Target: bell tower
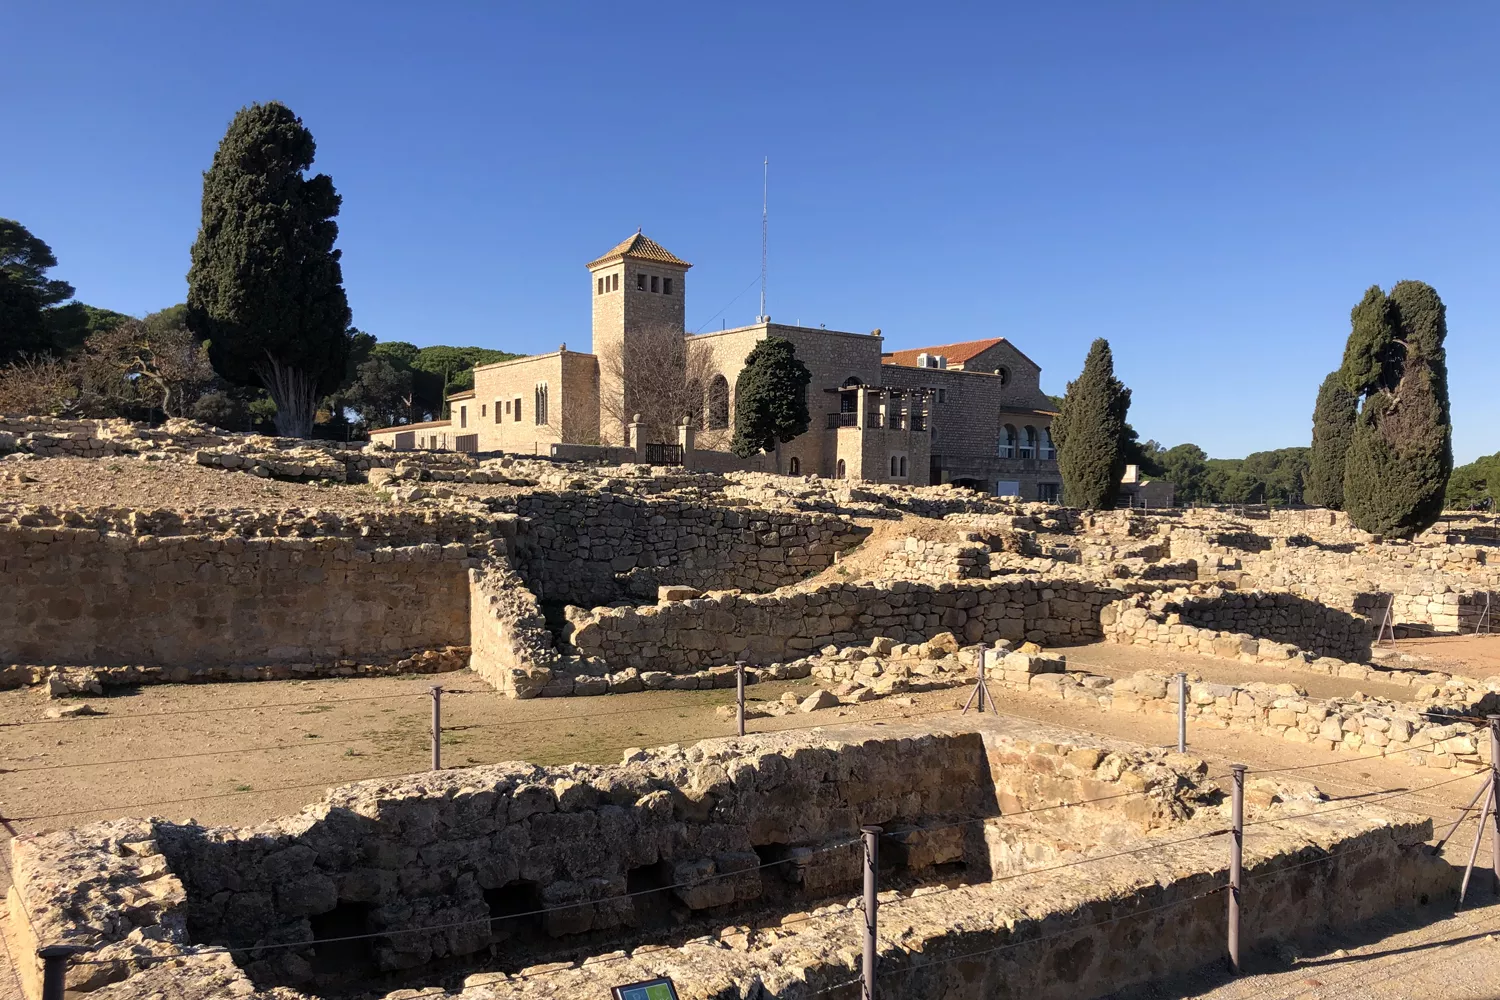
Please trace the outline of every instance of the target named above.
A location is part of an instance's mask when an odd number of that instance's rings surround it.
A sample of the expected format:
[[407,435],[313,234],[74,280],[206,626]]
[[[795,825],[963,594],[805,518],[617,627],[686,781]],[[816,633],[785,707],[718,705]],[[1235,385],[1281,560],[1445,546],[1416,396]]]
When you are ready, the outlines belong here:
[[591,279],[592,311],[592,349],[600,364],[600,438],[602,444],[623,445],[632,413],[638,408],[632,389],[632,369],[636,346],[646,338],[685,335],[685,274],[691,266],[639,232],[588,264]]

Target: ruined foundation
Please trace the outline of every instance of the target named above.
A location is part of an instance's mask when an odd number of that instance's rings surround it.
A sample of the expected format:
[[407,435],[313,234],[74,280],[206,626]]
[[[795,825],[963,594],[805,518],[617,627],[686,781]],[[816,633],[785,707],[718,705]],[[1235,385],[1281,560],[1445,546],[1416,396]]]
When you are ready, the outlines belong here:
[[[622,765],[551,768],[506,763],[338,788],[300,814],[250,829],[211,829],[156,820],[120,820],[14,840],[10,922],[26,954],[39,942],[79,946],[69,988],[105,1000],[159,996],[293,998],[455,985],[466,1000],[605,996],[609,985],[666,974],[675,978],[684,1000],[812,997],[857,975],[861,825],[882,826],[881,995],[905,998],[1088,997],[1216,961],[1223,955],[1226,809],[1223,788],[1197,759],[1111,744],[1070,745],[1019,738],[994,719],[936,731],[906,723],[712,741],[628,754]],[[1431,825],[1368,805],[1344,806],[1319,817],[1320,799],[1310,787],[1251,779],[1247,801],[1245,946],[1290,939],[1444,899],[1454,887],[1453,871],[1424,851]]]

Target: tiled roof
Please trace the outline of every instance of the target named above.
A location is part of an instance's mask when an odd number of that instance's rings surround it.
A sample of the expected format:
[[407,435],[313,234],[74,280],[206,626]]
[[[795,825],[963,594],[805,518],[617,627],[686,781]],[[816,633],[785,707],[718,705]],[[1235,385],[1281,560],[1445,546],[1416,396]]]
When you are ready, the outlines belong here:
[[402,425],[393,425],[388,427],[371,429],[370,434],[385,433],[397,433],[405,431],[432,429],[451,426],[451,420],[436,420]]
[[646,237],[639,231],[600,257],[590,262],[587,266],[592,268],[621,257],[627,256],[687,268],[693,266],[672,254],[654,241]]
[[939,346],[917,348],[893,352],[882,356],[883,363],[910,366],[917,366],[919,354],[938,355],[945,356],[950,364],[962,364],[988,349],[1005,342],[1003,337],[986,339]]

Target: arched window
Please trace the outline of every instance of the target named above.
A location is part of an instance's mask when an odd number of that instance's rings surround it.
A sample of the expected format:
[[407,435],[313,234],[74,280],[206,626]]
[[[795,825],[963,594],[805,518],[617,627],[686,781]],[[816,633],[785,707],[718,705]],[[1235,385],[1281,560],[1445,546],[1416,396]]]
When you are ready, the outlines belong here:
[[851,375],[843,381],[842,386],[846,388],[859,386],[863,384],[862,380],[857,376]]
[[1050,433],[1050,428],[1043,428],[1041,432],[1041,453],[1040,457],[1046,460],[1055,460],[1057,456],[1055,445]]
[[838,459],[836,466],[836,478],[841,480],[846,478],[846,464],[844,459]]
[[789,460],[788,473],[793,476],[800,475],[800,461],[798,457],[793,457]]
[[549,423],[548,393],[548,385],[546,381],[536,382],[535,389],[534,411],[535,419],[535,424],[541,426]]
[[1038,448],[1038,439],[1036,429],[1030,425],[1023,427],[1023,439],[1020,452],[1021,458],[1036,458]]
[[892,456],[890,460],[891,472],[891,477],[896,477],[898,474],[898,469],[899,465],[897,456]]
[[998,456],[1002,458],[1015,458],[1018,441],[1016,430],[1012,425],[1002,425],[998,450]]
[[727,379],[722,375],[715,375],[710,381],[708,391],[708,429],[726,429],[729,425],[729,390]]
[[907,458],[903,456],[900,458],[899,467],[899,476],[904,478],[908,475],[907,468]]

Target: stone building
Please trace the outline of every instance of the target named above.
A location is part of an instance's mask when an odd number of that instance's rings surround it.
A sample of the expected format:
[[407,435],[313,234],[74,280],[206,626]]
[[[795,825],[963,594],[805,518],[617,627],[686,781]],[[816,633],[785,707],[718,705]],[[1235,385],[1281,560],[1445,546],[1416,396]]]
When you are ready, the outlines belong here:
[[[751,468],[788,474],[923,485],[952,482],[988,492],[1055,501],[1061,488],[1050,433],[1052,405],[1040,387],[1040,367],[1002,337],[885,353],[880,329],[867,334],[773,323],[767,316],[748,326],[700,334],[685,333],[685,300],[688,264],[639,232],[588,264],[592,305],[592,352],[559,351],[476,367],[473,389],[450,396],[450,419],[374,430],[371,438],[396,448],[521,453],[569,458],[640,459],[714,471]],[[771,336],[788,339],[813,377],[808,393],[809,431],[756,459],[739,459],[729,451],[738,375],[754,345]],[[643,406],[642,344],[664,331],[682,339],[682,370],[693,372],[693,400],[673,435],[650,431],[631,419]]]

